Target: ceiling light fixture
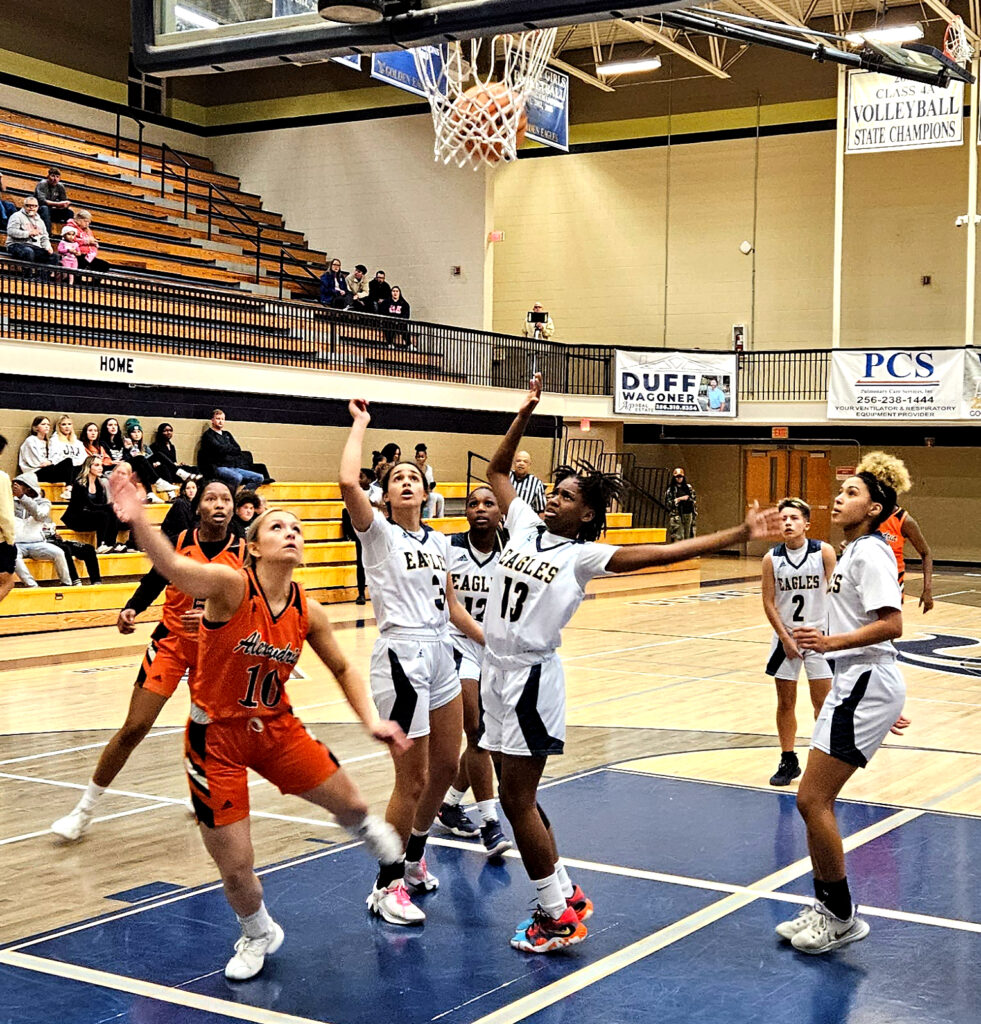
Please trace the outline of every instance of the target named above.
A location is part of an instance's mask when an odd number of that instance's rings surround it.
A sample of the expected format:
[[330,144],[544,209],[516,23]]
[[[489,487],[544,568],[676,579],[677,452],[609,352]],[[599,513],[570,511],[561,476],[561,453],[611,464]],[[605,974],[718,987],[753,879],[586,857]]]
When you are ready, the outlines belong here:
[[892,26],[885,26],[846,34],[845,39],[854,46],[862,46],[867,41],[890,44],[900,44],[917,40],[923,38],[924,33],[919,22],[906,25]]
[[368,24],[377,23],[383,21],[384,7],[384,0],[349,0],[345,3],[334,3],[329,0],[318,0],[318,9],[320,16],[326,20],[348,24]]
[[174,6],[174,15],[176,19],[203,29],[210,29],[219,27],[220,23],[198,11],[178,4]]
[[596,73],[603,76],[645,72],[660,68],[662,63],[660,57],[655,56],[643,58],[618,60],[600,63],[596,65]]

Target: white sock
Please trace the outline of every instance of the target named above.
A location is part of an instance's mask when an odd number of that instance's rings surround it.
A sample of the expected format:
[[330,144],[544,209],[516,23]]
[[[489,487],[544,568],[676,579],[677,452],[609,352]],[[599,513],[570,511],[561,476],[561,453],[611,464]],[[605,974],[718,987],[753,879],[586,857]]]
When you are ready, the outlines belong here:
[[487,824],[490,822],[497,821],[498,817],[495,808],[495,800],[491,799],[477,802],[477,808],[483,824]]
[[98,786],[91,780],[87,786],[79,802],[79,806],[86,811],[92,811],[99,798],[103,795],[107,787]]
[[363,841],[366,849],[373,858],[384,864],[393,864],[402,859],[404,846],[400,838],[390,824],[377,816],[366,814],[359,823],[343,827],[351,837]]
[[458,806],[463,800],[466,791],[460,791],[452,787],[451,786],[445,797],[444,802],[450,806]]
[[245,917],[238,916],[243,935],[252,938],[259,938],[272,931],[273,921],[267,910],[263,901],[257,911]]
[[575,889],[564,866],[560,858],[555,865],[555,871],[561,890],[562,894],[565,899],[571,898]]
[[554,919],[558,919],[566,909],[566,900],[562,893],[557,874],[553,873],[544,879],[532,880],[537,889],[538,901],[544,910]]

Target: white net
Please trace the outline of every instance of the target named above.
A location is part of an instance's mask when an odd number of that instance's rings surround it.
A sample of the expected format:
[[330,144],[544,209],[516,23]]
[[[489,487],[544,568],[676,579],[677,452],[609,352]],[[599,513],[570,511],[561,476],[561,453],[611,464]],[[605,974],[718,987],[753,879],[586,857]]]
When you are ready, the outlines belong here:
[[488,44],[482,39],[418,48],[413,51],[416,67],[431,105],[435,134],[434,154],[438,162],[476,169],[483,165],[494,165],[515,160],[527,127],[527,101],[540,81],[554,46],[556,28],[495,36]]
[[945,33],[943,51],[945,55],[959,64],[966,67],[972,60],[974,53],[973,48],[967,36],[964,23],[961,17],[955,16],[949,24]]

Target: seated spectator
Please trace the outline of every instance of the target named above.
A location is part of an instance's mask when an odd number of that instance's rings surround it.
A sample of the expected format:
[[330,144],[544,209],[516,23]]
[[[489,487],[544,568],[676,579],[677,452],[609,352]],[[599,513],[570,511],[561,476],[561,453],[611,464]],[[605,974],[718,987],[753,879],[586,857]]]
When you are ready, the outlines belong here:
[[196,498],[198,491],[198,483],[196,479],[190,478],[183,481],[178,495],[167,512],[161,527],[162,531],[174,544],[181,533],[194,525],[197,519],[197,507]]
[[428,451],[425,443],[418,443],[415,447],[415,454],[414,459],[415,463],[429,484],[429,496],[423,508],[423,518],[443,517],[445,509],[445,498],[435,490],[436,482],[433,469],[428,460]]
[[177,487],[158,477],[150,463],[150,449],[144,444],[142,428],[138,419],[131,417],[124,423],[124,460],[129,463],[144,489],[150,502],[161,503],[161,499],[152,490],[157,487],[166,492],[170,501],[177,497]]
[[[392,286],[390,302],[380,304],[377,311],[381,315],[409,320],[410,316],[410,307],[408,301],[403,297],[399,286]],[[410,348],[410,337],[406,328],[386,330],[386,339],[389,344],[396,344]]]
[[100,444],[111,461],[106,471],[110,471],[122,463],[125,449],[123,441],[123,437],[117,418],[109,417],[103,423],[100,432]]
[[49,442],[49,458],[52,463],[56,464],[64,458],[70,458],[73,465],[73,477],[77,472],[87,455],[84,446],[74,433],[73,422],[69,415],[64,414],[57,419],[55,431]]
[[36,185],[34,193],[40,205],[39,213],[50,235],[53,223],[64,224],[72,219],[74,212],[70,207],[66,189],[60,182],[61,174],[60,169],[56,167],[50,167],[45,178]]
[[392,297],[392,292],[391,287],[387,284],[385,272],[378,269],[374,278],[369,285],[369,307],[371,312],[378,312],[381,305],[390,302]]
[[225,414],[221,409],[215,409],[209,427],[202,436],[199,449],[198,465],[202,473],[222,480],[229,484],[233,491],[242,486],[254,490],[265,483],[274,482],[263,464],[254,463],[251,453],[242,450],[230,431],[224,430]]
[[38,587],[37,583],[24,562],[28,558],[53,562],[62,586],[72,586],[72,581],[65,554],[61,548],[46,541],[42,524],[51,523],[50,517],[51,503],[41,495],[40,485],[35,474],[29,472],[20,474],[12,483],[15,517],[15,542],[17,550],[16,575],[29,587]]
[[102,444],[100,440],[100,429],[97,423],[90,421],[84,426],[80,437],[86,456],[97,456],[103,459],[104,466],[108,467],[112,466],[112,461]]
[[346,279],[342,272],[340,259],[333,259],[328,270],[321,277],[321,290],[320,299],[323,304],[332,308],[346,309],[350,303],[351,298]]
[[400,446],[396,443],[392,442],[385,445],[381,451],[381,455],[385,460],[389,467],[396,465],[401,459],[401,451]]
[[159,477],[176,485],[179,481],[199,478],[196,467],[190,466],[180,463],[172,439],[174,431],[172,424],[165,422],[158,425],[153,442],[151,446],[150,462]]
[[7,222],[10,216],[14,214],[17,210],[16,203],[2,198],[4,187],[2,174],[0,174],[0,229],[5,231]]
[[70,457],[62,456],[57,463],[53,462],[49,454],[50,421],[47,416],[39,415],[32,420],[31,433],[22,444],[19,453],[19,468],[21,472],[35,472],[40,481],[61,483],[66,486],[61,495],[61,500],[68,500],[71,492],[71,484],[76,472]]
[[85,461],[73,487],[68,506],[62,518],[63,524],[69,529],[80,532],[95,532],[97,536],[97,554],[104,554],[112,551],[121,552],[126,550],[126,543],[118,543],[118,533],[125,528],[120,522],[113,509],[106,482],[103,478],[103,460],[96,456],[88,456]]
[[368,499],[372,506],[386,512],[382,500],[383,491],[382,490],[381,481],[390,466],[381,451],[372,451],[372,465],[371,470],[373,477],[367,492]]
[[247,529],[260,510],[261,500],[258,495],[253,491],[242,489],[235,495],[235,510],[230,529],[233,534],[244,539]]
[[99,256],[99,244],[91,230],[91,212],[80,208],[68,223],[77,230],[76,239],[80,252],[79,269],[88,269],[99,272],[107,272],[113,269],[110,264]]
[[[0,469],[0,603],[15,585],[16,578],[14,574],[16,559],[15,534],[16,529],[11,482],[8,474]],[[8,443],[6,437],[0,434],[0,456],[5,450]]]
[[24,262],[46,266],[59,262],[59,258],[54,254],[45,224],[38,212],[38,200],[33,196],[29,196],[24,199],[22,208],[10,216],[7,222],[7,252],[13,257]]
[[367,269],[363,264],[357,264],[353,272],[346,279],[347,288],[350,294],[349,308],[362,312],[371,311],[371,302],[369,290],[369,284],[366,278]]
[[[77,241],[77,229],[70,224],[66,224],[63,228],[61,234],[61,239],[58,246],[58,252],[62,267],[72,271],[78,269],[78,261],[80,254],[80,248]],[[68,274],[68,285],[74,285],[74,274]]]
[[[354,543],[356,555],[356,580],[358,595],[355,602],[358,605],[366,605],[366,579],[361,541],[351,521],[349,512],[346,507],[342,511],[342,532],[345,539]],[[369,492],[375,476],[369,467],[362,467],[359,474],[359,485],[362,491]]]

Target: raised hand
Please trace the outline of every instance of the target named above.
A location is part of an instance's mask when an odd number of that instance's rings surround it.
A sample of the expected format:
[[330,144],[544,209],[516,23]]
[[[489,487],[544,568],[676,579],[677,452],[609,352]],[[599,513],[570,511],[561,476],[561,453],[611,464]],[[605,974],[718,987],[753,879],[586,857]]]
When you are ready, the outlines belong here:
[[144,502],[145,498],[144,492],[137,485],[134,477],[130,475],[120,475],[118,479],[113,479],[113,505],[117,515],[123,521],[129,523],[145,518]]
[[543,389],[543,380],[541,372],[536,372],[529,382],[529,389],[525,397],[518,413],[530,415],[538,404],[540,400]]
[[366,426],[370,423],[371,419],[368,409],[369,402],[364,399],[356,398],[349,401],[349,411],[353,421]]
[[755,500],[747,513],[745,524],[748,532],[747,539],[752,540],[775,539],[782,535],[782,518],[778,509],[774,507],[761,510]]

